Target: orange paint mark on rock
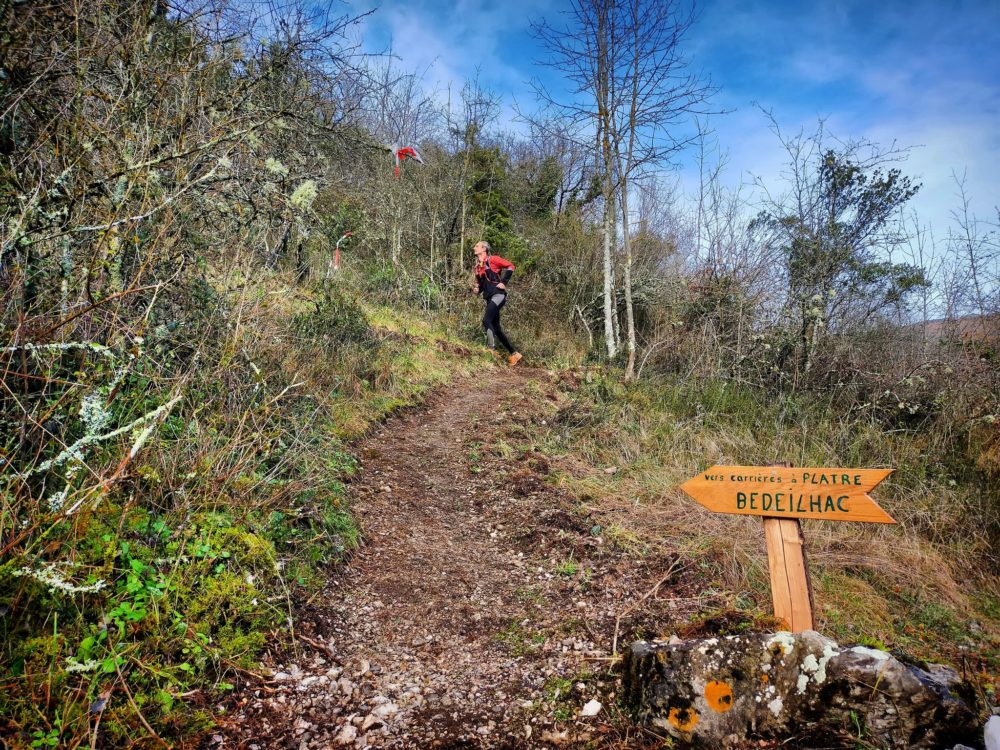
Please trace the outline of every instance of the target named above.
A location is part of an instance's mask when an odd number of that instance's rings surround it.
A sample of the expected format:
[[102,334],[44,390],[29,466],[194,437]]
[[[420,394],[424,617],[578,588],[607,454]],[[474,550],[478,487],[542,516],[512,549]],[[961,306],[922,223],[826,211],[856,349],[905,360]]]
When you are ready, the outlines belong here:
[[670,708],[668,715],[668,720],[678,730],[684,732],[689,732],[698,723],[698,712],[692,707],[690,708]]
[[717,712],[723,713],[729,711],[734,705],[733,693],[731,688],[727,683],[719,681],[711,681],[706,684],[704,691],[705,698],[710,708]]

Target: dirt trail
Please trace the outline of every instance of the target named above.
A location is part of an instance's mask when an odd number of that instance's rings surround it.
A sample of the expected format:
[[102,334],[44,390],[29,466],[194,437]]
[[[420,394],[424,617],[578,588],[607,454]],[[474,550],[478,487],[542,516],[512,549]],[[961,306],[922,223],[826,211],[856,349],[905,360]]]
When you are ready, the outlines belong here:
[[[533,430],[555,414],[555,386],[543,371],[496,370],[480,385],[464,379],[437,393],[426,406],[388,422],[361,446],[363,474],[351,484],[349,496],[364,529],[364,544],[350,564],[313,597],[299,627],[302,652],[275,666],[269,683],[247,689],[226,734],[214,737],[216,746],[251,748],[502,748],[639,746],[615,704],[616,681],[607,666],[616,618],[651,582],[664,561],[637,563],[605,548],[599,529],[574,500],[544,482],[548,459],[526,448]],[[594,699],[602,705],[596,716],[584,716],[583,707]]]

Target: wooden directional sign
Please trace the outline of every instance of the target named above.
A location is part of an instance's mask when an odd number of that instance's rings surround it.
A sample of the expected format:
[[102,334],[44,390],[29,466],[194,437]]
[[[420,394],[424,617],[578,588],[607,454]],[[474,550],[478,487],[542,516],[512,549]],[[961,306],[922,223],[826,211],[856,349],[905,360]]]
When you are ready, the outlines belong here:
[[894,524],[895,522],[867,493],[892,473],[890,469],[796,468],[783,464],[770,466],[713,466],[681,485],[682,490],[703,506],[715,512],[762,516],[768,555],[770,580],[775,615],[795,633],[814,628],[812,593],[800,518]]
[[720,466],[716,465],[685,482],[679,487],[701,505],[715,512],[782,518],[806,518],[891,524],[896,522],[867,494],[892,473],[892,469],[795,468],[780,466]]

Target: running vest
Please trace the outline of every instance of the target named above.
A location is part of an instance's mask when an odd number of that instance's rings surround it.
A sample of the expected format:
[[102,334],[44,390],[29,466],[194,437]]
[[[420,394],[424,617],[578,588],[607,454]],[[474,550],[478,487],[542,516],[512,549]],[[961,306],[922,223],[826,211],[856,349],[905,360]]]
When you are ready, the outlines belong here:
[[487,255],[482,266],[477,264],[476,269],[476,275],[485,277],[486,281],[493,287],[502,282],[500,273],[492,269],[490,262],[492,255]]
[[[499,256],[487,255],[482,265],[477,263],[475,267],[475,272],[477,280],[481,285],[484,298],[488,299],[495,294],[501,294],[506,295],[506,290],[501,290],[496,288],[498,284],[504,283],[503,272],[508,271],[513,272],[513,265]],[[500,262],[507,265],[498,271],[493,268],[491,262],[494,258],[498,258]]]

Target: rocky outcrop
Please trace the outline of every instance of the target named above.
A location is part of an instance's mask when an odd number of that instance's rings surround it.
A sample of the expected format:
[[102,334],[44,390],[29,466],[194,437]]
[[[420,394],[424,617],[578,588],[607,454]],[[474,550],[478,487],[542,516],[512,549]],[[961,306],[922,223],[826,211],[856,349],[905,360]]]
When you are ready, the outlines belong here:
[[665,731],[676,738],[713,747],[737,746],[749,737],[784,738],[830,730],[847,730],[889,748],[949,748],[960,742],[976,744],[980,736],[973,710],[949,691],[959,677],[947,667],[931,666],[927,671],[904,663],[885,652],[859,646],[843,647],[814,631],[799,633],[753,634],[668,643],[636,641],[625,658],[625,695],[643,723]]

